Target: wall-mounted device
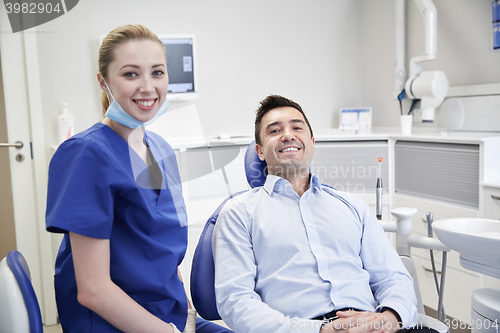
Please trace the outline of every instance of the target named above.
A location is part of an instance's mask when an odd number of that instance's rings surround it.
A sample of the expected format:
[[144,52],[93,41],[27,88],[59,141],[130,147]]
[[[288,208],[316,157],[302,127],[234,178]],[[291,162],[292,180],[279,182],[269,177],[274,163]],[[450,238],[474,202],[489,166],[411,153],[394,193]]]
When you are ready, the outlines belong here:
[[165,47],[167,55],[167,69],[169,77],[169,83],[167,97],[169,101],[198,99],[196,69],[195,34],[180,34],[178,35],[158,35]]
[[443,101],[449,89],[449,84],[444,72],[440,71],[421,71],[421,62],[429,61],[436,59],[437,39],[437,12],[436,8],[431,0],[414,0],[417,6],[419,11],[422,16],[425,30],[425,54],[420,56],[414,57],[410,60],[410,76],[405,85],[405,91],[410,99],[420,99],[420,116],[423,122],[433,122],[434,118],[435,110]]

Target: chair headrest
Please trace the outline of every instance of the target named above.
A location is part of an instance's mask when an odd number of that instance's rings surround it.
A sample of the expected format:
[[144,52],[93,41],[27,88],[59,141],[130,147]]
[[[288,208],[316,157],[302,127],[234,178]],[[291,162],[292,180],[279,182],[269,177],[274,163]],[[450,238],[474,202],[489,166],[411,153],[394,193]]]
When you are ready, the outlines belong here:
[[247,148],[244,160],[246,177],[249,184],[252,188],[262,186],[265,184],[266,179],[268,172],[267,168],[267,164],[265,161],[261,161],[255,149],[256,143],[254,140]]

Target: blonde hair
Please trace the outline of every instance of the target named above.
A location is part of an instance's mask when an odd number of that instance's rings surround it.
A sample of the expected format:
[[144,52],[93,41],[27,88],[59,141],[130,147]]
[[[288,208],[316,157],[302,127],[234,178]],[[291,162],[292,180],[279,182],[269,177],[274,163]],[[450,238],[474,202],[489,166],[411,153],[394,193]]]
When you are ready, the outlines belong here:
[[[115,59],[114,51],[117,47],[130,41],[144,40],[148,40],[159,43],[163,50],[166,58],[166,53],[164,45],[158,37],[151,30],[144,26],[139,24],[132,24],[118,27],[111,31],[103,40],[99,50],[99,57],[98,62],[99,72],[104,79],[107,80],[109,66]],[[109,101],[106,92],[103,91],[101,96],[102,112],[103,116],[104,116],[109,106]]]

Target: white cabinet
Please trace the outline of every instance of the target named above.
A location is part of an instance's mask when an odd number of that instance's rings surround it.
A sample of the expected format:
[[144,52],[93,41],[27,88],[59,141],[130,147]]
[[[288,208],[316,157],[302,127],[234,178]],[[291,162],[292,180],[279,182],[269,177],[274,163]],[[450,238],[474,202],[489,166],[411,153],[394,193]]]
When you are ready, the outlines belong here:
[[376,211],[376,185],[379,172],[380,172],[383,184],[382,209],[382,214],[384,218],[389,218],[390,205],[389,190],[390,186],[389,169],[389,155],[388,140],[340,141],[324,141],[316,141],[315,148],[315,153],[311,165],[311,171],[318,176],[321,182],[342,191],[353,193],[357,195],[367,202],[374,212]]
[[500,218],[500,188],[492,187],[485,187],[484,194],[485,192],[484,203],[484,218],[499,220]]
[[[475,140],[448,140],[448,141],[417,138],[416,137],[394,142],[394,165],[395,173],[394,180],[393,207],[415,207],[418,211],[412,222],[412,232],[426,237],[428,233],[425,216],[429,212],[434,213],[434,221],[445,218],[464,217],[475,217],[500,218],[500,201],[494,198],[500,197],[500,188],[482,186],[487,182],[500,178],[499,158],[500,144],[499,138],[479,138]],[[444,306],[447,315],[468,323],[471,317],[471,295],[474,290],[488,286],[500,286],[500,281],[463,268],[459,262],[459,253],[452,251],[448,253],[444,300]],[[431,268],[429,250],[412,248],[412,253],[415,263],[424,305],[434,309],[437,308],[438,297]],[[438,270],[440,270],[442,254],[434,252]]]

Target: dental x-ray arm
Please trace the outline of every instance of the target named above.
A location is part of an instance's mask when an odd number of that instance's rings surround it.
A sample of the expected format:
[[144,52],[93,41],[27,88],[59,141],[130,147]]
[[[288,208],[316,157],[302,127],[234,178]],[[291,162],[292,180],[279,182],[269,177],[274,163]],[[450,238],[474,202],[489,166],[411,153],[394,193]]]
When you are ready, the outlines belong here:
[[410,60],[410,77],[417,77],[421,72],[421,62],[429,61],[436,59],[437,44],[437,11],[435,6],[431,0],[415,0],[418,9],[423,18],[423,22],[425,31],[425,54],[420,56],[414,57]]
[[449,89],[449,84],[445,74],[441,71],[421,71],[421,63],[427,61],[436,59],[437,39],[437,12],[436,8],[431,0],[415,0],[418,9],[423,18],[425,33],[425,54],[420,56],[414,57],[410,60],[410,77],[407,81],[405,87],[406,94],[412,99],[420,99],[421,103],[420,107],[422,120],[424,122],[433,122],[435,110],[443,101]]

